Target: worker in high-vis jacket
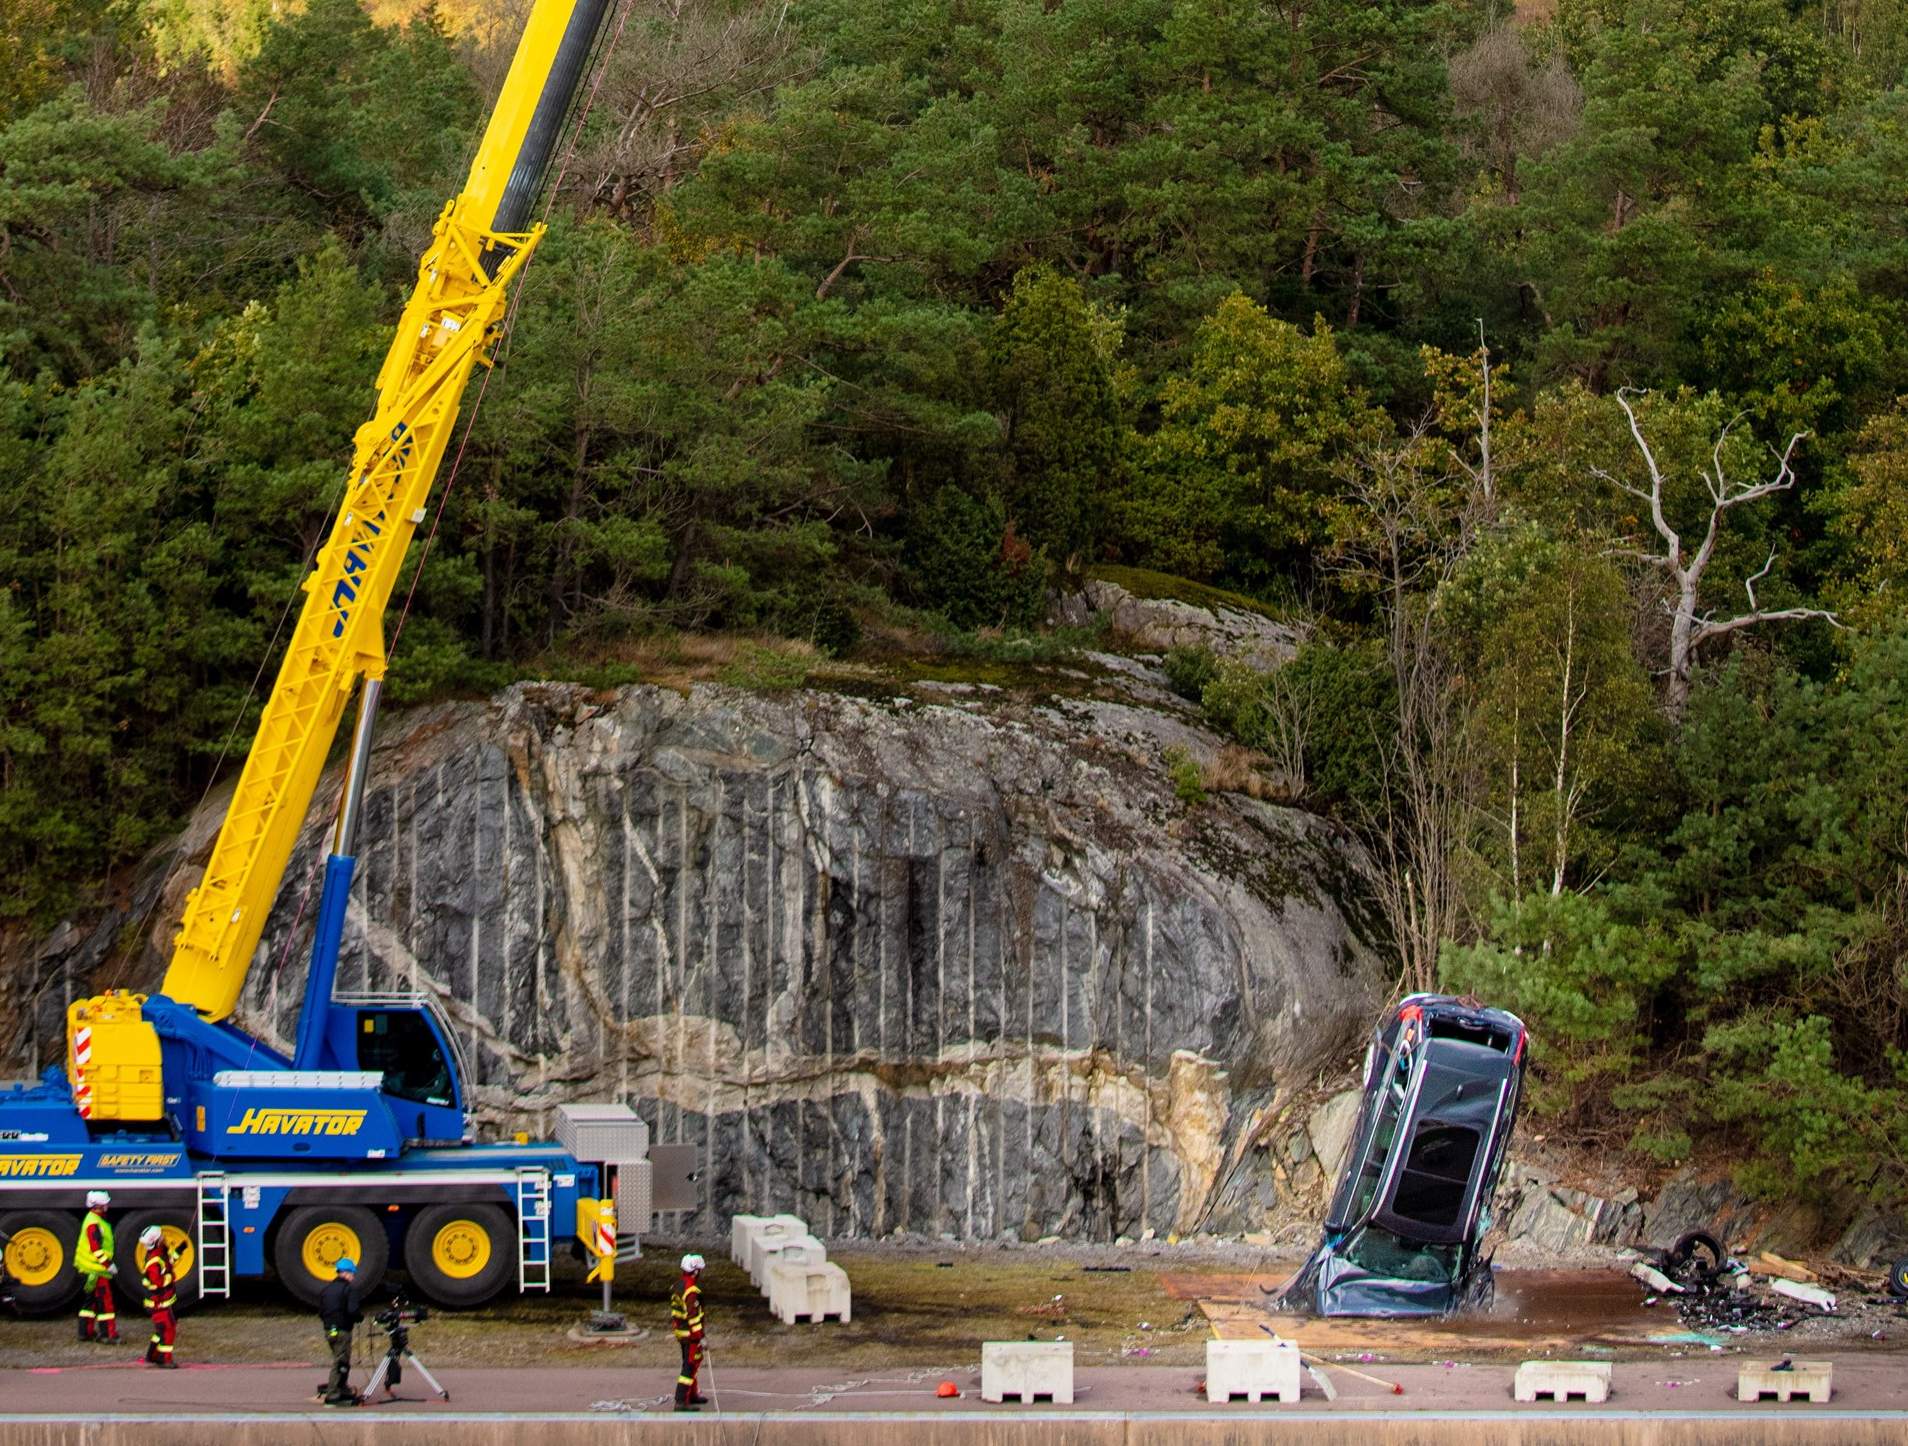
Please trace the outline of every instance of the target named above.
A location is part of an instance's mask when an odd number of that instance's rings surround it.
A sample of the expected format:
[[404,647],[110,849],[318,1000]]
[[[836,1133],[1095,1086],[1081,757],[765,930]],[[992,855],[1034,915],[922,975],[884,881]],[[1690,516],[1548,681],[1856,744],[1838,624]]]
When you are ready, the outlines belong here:
[[93,1190],[86,1193],[86,1209],[76,1246],[75,1261],[85,1292],[78,1314],[78,1338],[82,1341],[118,1342],[119,1337],[111,1282],[117,1270],[113,1229],[104,1212],[110,1207],[110,1194],[104,1190]]
[[680,1411],[695,1411],[707,1401],[699,1392],[697,1380],[703,1357],[704,1316],[699,1279],[705,1268],[704,1258],[697,1254],[685,1254],[681,1260],[682,1282],[671,1298],[672,1327],[681,1351],[681,1363],[675,1391],[675,1410]]
[[160,1227],[152,1224],[140,1234],[139,1243],[146,1255],[143,1272],[145,1289],[144,1304],[151,1317],[151,1337],[145,1358],[148,1363],[167,1369],[177,1368],[174,1353],[176,1338],[176,1288],[175,1259]]

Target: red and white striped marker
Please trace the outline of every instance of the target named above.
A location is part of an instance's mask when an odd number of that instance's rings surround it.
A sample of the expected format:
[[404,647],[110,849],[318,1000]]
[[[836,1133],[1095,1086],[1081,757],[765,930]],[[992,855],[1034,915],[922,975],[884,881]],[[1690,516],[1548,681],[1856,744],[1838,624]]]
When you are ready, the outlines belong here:
[[82,1118],[91,1118],[93,1113],[92,1090],[85,1074],[92,1058],[91,1031],[89,1025],[81,1025],[76,1029],[74,1041],[74,1074],[76,1107]]
[[599,1208],[595,1229],[595,1240],[594,1251],[600,1257],[614,1256],[615,1250],[615,1227],[614,1206],[608,1202],[604,1202]]

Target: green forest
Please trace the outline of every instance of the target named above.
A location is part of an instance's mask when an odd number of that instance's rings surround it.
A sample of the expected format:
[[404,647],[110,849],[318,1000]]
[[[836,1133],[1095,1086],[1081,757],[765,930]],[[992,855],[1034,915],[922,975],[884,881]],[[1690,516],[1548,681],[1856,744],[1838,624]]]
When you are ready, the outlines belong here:
[[[1725,1148],[1755,1191],[1897,1207],[1908,1182],[1908,12],[1905,0],[1564,0],[1514,11],[1472,0],[630,0],[549,200],[549,225],[413,586],[391,677],[398,701],[477,693],[529,675],[624,683],[685,639],[731,638],[740,681],[785,688],[831,657],[1046,658],[1093,642],[1048,625],[1050,599],[1100,572],[1230,595],[1309,630],[1296,661],[1271,673],[1180,650],[1169,676],[1247,761],[1248,779],[1174,775],[1190,812],[1211,788],[1248,785],[1335,818],[1362,840],[1401,987],[1475,992],[1532,1023],[1538,1126],[1647,1165]],[[246,740],[290,600],[326,525],[417,255],[462,176],[515,37],[511,7],[214,0],[3,0],[0,93],[0,909],[22,930],[98,903],[110,877],[172,831]]]

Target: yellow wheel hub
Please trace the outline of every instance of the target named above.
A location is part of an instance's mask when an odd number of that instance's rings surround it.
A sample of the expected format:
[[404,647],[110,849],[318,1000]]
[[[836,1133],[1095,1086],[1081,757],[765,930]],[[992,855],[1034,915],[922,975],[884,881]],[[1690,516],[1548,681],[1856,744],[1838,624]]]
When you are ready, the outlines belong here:
[[301,1262],[310,1275],[326,1283],[335,1277],[335,1265],[340,1258],[348,1257],[355,1261],[362,1260],[361,1240],[357,1232],[341,1222],[327,1221],[317,1225],[307,1232],[301,1245]]
[[[162,1223],[161,1228],[164,1243],[171,1254],[174,1279],[181,1282],[190,1274],[195,1258],[195,1247],[192,1238],[184,1229],[171,1223]],[[144,1246],[135,1243],[134,1254],[136,1266],[142,1277],[149,1253]]]
[[65,1264],[66,1250],[61,1240],[53,1231],[40,1226],[30,1226],[13,1234],[5,1248],[4,1261],[8,1274],[21,1285],[31,1287],[47,1284],[57,1276]]
[[461,1219],[448,1222],[438,1230],[432,1241],[432,1263],[447,1276],[456,1279],[469,1279],[481,1273],[489,1264],[492,1252],[489,1234],[478,1222]]

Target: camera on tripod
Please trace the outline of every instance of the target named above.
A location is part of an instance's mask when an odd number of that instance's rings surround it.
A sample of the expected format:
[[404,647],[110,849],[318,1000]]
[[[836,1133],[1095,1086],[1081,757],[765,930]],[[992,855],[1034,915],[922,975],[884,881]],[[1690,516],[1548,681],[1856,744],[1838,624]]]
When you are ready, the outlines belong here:
[[398,1297],[384,1310],[373,1315],[372,1321],[389,1335],[396,1335],[413,1324],[422,1323],[429,1319],[428,1307],[414,1306],[403,1297]]
[[400,1295],[387,1307],[371,1316],[371,1321],[386,1333],[387,1345],[384,1355],[362,1395],[369,1400],[381,1386],[389,1398],[394,1398],[396,1386],[402,1382],[404,1362],[412,1364],[441,1398],[449,1401],[449,1393],[409,1347],[409,1326],[429,1320],[428,1308],[413,1305]]

